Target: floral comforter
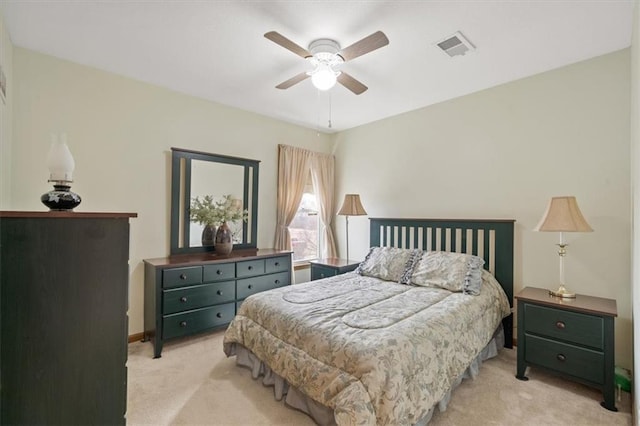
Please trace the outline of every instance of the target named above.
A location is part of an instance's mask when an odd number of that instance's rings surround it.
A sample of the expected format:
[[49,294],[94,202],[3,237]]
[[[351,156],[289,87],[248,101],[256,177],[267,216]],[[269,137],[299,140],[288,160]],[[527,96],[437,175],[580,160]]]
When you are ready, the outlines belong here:
[[400,425],[416,423],[441,399],[456,379],[490,340],[503,317],[509,314],[509,304],[499,284],[487,272],[479,295],[475,296],[435,288],[408,286],[350,273],[322,280],[280,288],[254,295],[246,300],[224,335],[224,350],[228,357],[234,355],[236,343],[245,346],[289,383],[319,403],[332,408],[337,425],[370,425],[375,424]]

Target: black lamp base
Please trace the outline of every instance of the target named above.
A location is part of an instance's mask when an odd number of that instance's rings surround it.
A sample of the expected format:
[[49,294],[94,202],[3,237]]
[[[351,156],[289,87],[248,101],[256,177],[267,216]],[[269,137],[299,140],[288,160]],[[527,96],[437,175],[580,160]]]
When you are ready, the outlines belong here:
[[81,200],[80,196],[70,191],[70,186],[66,185],[54,185],[54,190],[51,191],[42,195],[41,198],[42,203],[51,210],[56,211],[63,211],[72,210],[80,204]]

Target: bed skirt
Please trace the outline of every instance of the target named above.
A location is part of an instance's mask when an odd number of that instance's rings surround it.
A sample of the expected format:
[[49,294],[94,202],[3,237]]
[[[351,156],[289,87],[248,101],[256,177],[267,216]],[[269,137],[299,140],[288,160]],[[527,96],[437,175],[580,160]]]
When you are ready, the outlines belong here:
[[[270,367],[244,346],[234,343],[231,355],[236,355],[236,364],[250,369],[254,380],[262,377],[262,385],[274,387],[274,398],[280,402],[283,398],[286,405],[303,412],[310,416],[316,423],[323,426],[335,425],[333,410],[308,397],[297,389],[291,386],[281,377],[272,371]],[[476,357],[468,368],[457,378],[452,386],[438,403],[432,407],[429,411],[416,425],[423,426],[429,423],[436,407],[442,412],[445,411],[450,400],[452,391],[465,379],[474,378],[478,375],[482,362],[498,355],[498,348],[504,347],[504,332],[501,324],[494,334],[492,339]]]

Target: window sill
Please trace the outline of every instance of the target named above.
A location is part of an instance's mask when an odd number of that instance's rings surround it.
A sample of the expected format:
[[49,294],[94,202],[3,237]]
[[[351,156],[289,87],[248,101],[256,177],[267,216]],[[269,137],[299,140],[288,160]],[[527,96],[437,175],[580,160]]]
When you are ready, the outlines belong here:
[[294,271],[302,270],[311,268],[310,267],[310,260],[306,260],[302,261],[294,262],[293,267],[294,265]]

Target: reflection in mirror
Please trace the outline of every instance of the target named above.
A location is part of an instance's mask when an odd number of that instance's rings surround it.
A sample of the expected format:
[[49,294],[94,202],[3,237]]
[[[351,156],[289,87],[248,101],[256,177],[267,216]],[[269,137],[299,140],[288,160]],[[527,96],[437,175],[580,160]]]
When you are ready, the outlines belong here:
[[[195,160],[191,162],[191,197],[192,201],[196,197],[202,198],[206,195],[212,195],[215,201],[221,201],[224,195],[231,195],[232,199],[237,200],[241,207],[243,204],[244,172],[242,168],[237,165],[233,164],[214,163],[209,161],[203,161]],[[202,233],[205,226],[191,220],[190,225],[190,232],[189,247],[195,247],[202,246]],[[232,231],[234,245],[243,243],[243,223],[240,221],[227,223]]]
[[171,254],[210,251],[214,248],[202,245],[202,233],[204,226],[190,219],[190,202],[196,197],[212,196],[215,201],[220,201],[226,195],[230,195],[235,205],[247,210],[247,222],[240,221],[229,223],[233,236],[234,248],[256,248],[257,221],[258,173],[259,161],[193,151],[176,148],[172,148],[171,239]]

